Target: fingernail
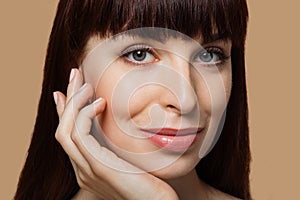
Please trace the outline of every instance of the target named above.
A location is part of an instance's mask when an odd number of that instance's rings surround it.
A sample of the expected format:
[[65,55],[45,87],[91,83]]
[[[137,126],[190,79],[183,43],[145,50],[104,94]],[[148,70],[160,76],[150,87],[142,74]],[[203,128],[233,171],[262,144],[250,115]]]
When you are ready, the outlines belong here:
[[69,83],[70,82],[73,80],[75,73],[75,69],[73,68],[70,73]]
[[92,103],[95,105],[103,101],[103,98],[99,97],[101,98],[99,98]]
[[81,90],[85,89],[87,87],[87,83],[85,83],[81,86]]
[[58,96],[56,92],[53,92],[53,95],[56,106],[58,101]]

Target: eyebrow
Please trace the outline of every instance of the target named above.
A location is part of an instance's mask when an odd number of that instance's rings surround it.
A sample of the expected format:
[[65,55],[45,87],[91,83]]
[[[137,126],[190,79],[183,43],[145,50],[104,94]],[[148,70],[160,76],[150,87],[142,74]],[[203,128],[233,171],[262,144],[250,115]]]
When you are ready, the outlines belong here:
[[207,38],[204,40],[203,41],[201,45],[204,45],[216,42],[226,41],[230,38],[227,36],[217,34],[213,34],[211,37]]
[[153,40],[161,43],[165,43],[169,37],[177,38],[177,37],[182,39],[185,40],[194,40],[198,42],[199,42],[199,44],[204,45],[215,42],[220,41],[224,41],[228,40],[228,37],[224,36],[225,35],[214,34],[211,36],[206,38],[201,42],[198,40],[200,39],[195,39],[185,35],[179,32],[175,34],[170,34],[160,31],[156,32],[152,31],[126,31],[126,32],[115,35],[112,36],[112,39],[115,40],[121,39],[123,37],[139,38],[144,39]]

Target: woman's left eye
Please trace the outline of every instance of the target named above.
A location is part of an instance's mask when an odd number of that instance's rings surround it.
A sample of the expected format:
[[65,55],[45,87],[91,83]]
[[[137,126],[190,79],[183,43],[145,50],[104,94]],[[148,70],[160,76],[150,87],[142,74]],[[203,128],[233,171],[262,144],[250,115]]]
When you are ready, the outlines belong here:
[[128,52],[124,53],[123,53],[121,57],[125,58],[126,60],[134,64],[147,64],[152,63],[157,61],[157,59],[154,54],[152,50],[153,49],[147,48],[138,48],[140,49],[129,50]]
[[209,48],[207,49],[201,50],[195,57],[195,61],[198,62],[203,63],[205,65],[209,65],[220,64],[224,62],[228,57],[229,56],[226,56],[222,50],[218,48]]

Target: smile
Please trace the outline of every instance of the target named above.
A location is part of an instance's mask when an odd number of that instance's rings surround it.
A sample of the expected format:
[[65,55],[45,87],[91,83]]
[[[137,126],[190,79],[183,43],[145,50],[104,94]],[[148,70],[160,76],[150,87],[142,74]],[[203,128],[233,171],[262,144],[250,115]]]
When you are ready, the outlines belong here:
[[155,128],[153,129],[141,129],[143,134],[151,141],[154,145],[164,149],[167,150],[175,152],[183,152],[187,150],[195,144],[199,137],[203,129],[201,128],[188,128],[184,129],[162,128]]

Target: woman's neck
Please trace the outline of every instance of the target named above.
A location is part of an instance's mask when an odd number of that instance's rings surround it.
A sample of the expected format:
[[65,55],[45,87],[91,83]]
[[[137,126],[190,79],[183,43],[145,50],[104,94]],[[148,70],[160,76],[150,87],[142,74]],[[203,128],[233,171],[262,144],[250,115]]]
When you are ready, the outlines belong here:
[[218,199],[227,200],[236,200],[238,199],[234,197],[224,193],[210,186],[204,182],[200,179],[199,178],[195,170],[190,171],[187,175],[174,179],[165,180],[176,192],[180,199],[185,200],[220,200]]
[[177,178],[173,179],[165,180],[177,193],[178,194],[180,199],[188,200],[191,199],[208,199],[207,193],[208,193],[207,189],[208,189],[207,185],[205,184],[199,179],[195,170],[190,171],[187,175]]

